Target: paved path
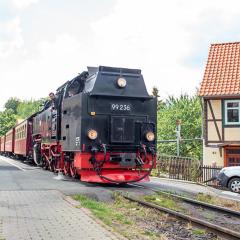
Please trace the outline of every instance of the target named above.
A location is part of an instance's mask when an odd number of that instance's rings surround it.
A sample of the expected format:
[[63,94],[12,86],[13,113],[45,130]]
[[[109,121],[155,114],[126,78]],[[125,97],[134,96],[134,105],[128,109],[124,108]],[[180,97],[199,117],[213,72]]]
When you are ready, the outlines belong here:
[[240,194],[213,188],[208,186],[198,184],[190,182],[178,180],[164,178],[160,178],[152,177],[151,182],[147,183],[141,183],[141,185],[144,185],[152,188],[158,190],[156,189],[162,190],[175,192],[179,194],[194,195],[198,194],[199,193],[209,194],[215,196],[217,196],[228,199],[240,201]]
[[[81,209],[75,207],[66,201],[63,194],[56,190],[48,190],[46,189],[40,190],[40,188],[44,188],[43,183],[47,184],[44,180],[44,173],[43,176],[42,183],[38,184],[36,180],[29,178],[34,173],[35,169],[25,165],[25,171],[13,165],[7,163],[7,162],[0,159],[0,240],[4,239],[9,240],[49,240],[47,239],[82,240],[103,240],[118,239],[117,237],[97,223],[91,218]],[[35,173],[36,177],[40,178],[38,171],[44,172],[39,169]],[[59,181],[53,180],[56,183],[61,185]],[[54,186],[52,184],[50,180],[50,186]]]
[[58,178],[52,172],[43,170],[43,169],[36,167],[27,165],[18,161],[1,156],[0,157],[0,191],[3,190],[57,190],[67,195],[80,194],[86,194],[94,198],[106,201],[111,197],[110,191],[107,191],[103,185],[96,186],[95,184],[80,182],[79,180],[75,180],[71,178],[65,178],[65,180],[55,180]]

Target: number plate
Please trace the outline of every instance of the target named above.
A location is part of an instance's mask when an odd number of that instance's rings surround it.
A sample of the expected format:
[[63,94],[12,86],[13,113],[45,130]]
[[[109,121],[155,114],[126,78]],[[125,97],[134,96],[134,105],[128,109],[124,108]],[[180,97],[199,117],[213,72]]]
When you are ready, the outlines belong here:
[[125,111],[130,112],[132,110],[132,106],[129,104],[112,103],[111,104],[111,111],[117,111],[124,112],[122,111],[127,112]]

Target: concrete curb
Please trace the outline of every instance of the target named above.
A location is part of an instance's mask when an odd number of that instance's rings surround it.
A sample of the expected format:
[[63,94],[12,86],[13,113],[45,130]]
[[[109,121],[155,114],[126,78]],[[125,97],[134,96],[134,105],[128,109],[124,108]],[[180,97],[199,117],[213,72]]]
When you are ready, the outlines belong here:
[[159,180],[160,179],[169,181],[186,183],[190,184],[199,185],[204,187],[208,187],[206,184],[194,182],[192,181],[182,180],[178,179],[174,179],[159,177],[150,177],[150,179],[158,179]]

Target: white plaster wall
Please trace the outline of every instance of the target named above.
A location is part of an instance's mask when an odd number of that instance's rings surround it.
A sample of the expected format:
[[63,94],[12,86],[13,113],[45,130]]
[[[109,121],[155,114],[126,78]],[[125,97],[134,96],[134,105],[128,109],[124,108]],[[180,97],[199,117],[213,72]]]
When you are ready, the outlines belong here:
[[208,147],[204,146],[203,149],[203,164],[206,165],[212,165],[212,161],[213,162],[215,161],[217,166],[224,166],[224,151],[222,148],[222,157],[220,154],[220,148],[216,147]]
[[240,141],[240,128],[225,128],[225,141]]
[[[208,122],[208,140],[211,141],[219,141],[219,139],[216,128],[214,122]],[[216,122],[218,127],[221,138],[222,138],[222,122],[218,121],[219,122]]]
[[[214,114],[216,119],[222,119],[222,107],[221,100],[210,100],[210,102],[212,106]],[[209,108],[209,104],[208,107],[208,119],[213,119]]]

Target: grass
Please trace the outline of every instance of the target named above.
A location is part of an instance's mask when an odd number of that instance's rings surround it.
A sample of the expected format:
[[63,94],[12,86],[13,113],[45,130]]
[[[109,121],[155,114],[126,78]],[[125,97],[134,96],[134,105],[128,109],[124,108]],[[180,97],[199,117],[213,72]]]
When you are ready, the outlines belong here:
[[182,202],[178,200],[171,196],[167,194],[168,192],[165,193],[161,192],[157,192],[156,194],[152,195],[144,196],[144,200],[148,202],[151,202],[162,207],[164,207],[173,210],[177,211],[186,212],[186,209],[182,208],[180,203]]
[[192,233],[196,235],[200,235],[200,236],[205,234],[207,232],[203,229],[192,229]]
[[145,201],[154,203],[163,207],[174,210],[177,210],[178,208],[177,202],[175,201],[171,198],[167,196],[156,194],[158,195],[154,195],[146,196],[144,198]]
[[196,195],[196,200],[204,202],[221,206],[232,209],[233,210],[240,211],[240,202],[228,199],[225,199],[220,197],[216,197],[208,194],[200,193]]
[[208,194],[200,193],[198,193],[196,197],[196,200],[212,204],[214,204],[214,200],[212,196]]
[[112,227],[113,226],[115,222],[123,224],[131,225],[132,224],[130,220],[129,220],[122,214],[114,211],[105,204],[89,198],[87,196],[81,195],[77,195],[73,196],[73,198],[81,203],[81,206],[90,210],[94,215],[95,216],[101,220],[106,224]]
[[118,194],[114,194],[114,203],[107,203],[99,202],[88,197],[83,195],[74,195],[73,198],[81,203],[79,207],[82,207],[90,210],[94,216],[102,221],[113,229],[120,234],[129,239],[143,239],[149,240],[166,239],[161,234],[157,234],[153,231],[149,230],[144,224],[143,222],[152,217],[152,213],[149,211],[153,211],[139,206],[138,204],[128,201]]

